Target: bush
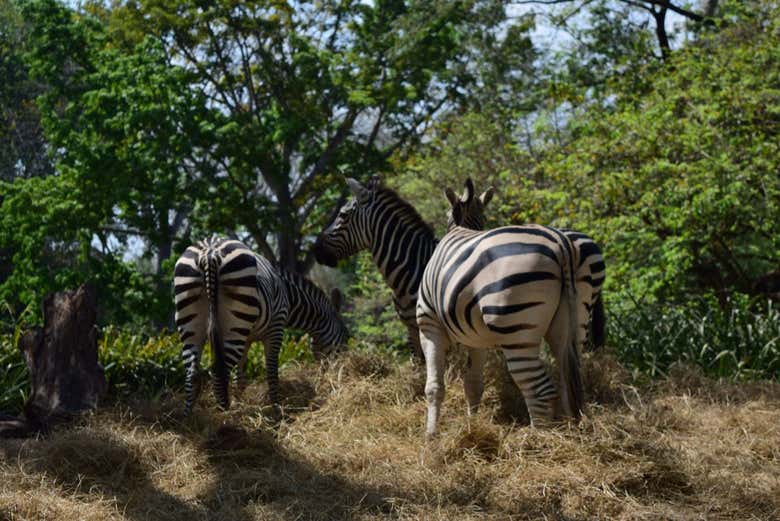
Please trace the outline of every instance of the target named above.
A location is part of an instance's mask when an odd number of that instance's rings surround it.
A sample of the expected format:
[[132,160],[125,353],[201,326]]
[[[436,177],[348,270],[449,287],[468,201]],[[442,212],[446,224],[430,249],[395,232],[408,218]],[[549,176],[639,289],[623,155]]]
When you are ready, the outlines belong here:
[[614,346],[623,364],[633,371],[636,376],[643,374],[652,377],[665,376],[670,366],[679,362],[699,366],[709,376],[739,380],[780,378],[780,308],[768,302],[751,302],[745,295],[737,295],[729,301],[728,310],[722,310],[714,298],[699,298],[684,305],[648,305],[635,300],[624,310],[610,313],[608,324],[610,345]]
[[10,306],[6,302],[4,306],[8,312],[0,322],[0,411],[7,413],[20,413],[28,392],[28,370],[22,354],[18,348],[18,340],[31,317],[32,313],[29,307],[19,315],[14,317]]
[[[165,332],[155,335],[137,332],[133,330],[111,326],[104,328],[99,345],[99,359],[105,370],[110,396],[120,397],[138,394],[148,398],[159,398],[164,392],[180,391],[184,384],[185,372],[181,357],[182,346],[178,334]],[[313,360],[308,335],[299,336],[289,330],[285,335],[279,357],[279,367],[283,370],[288,364]],[[255,341],[249,349],[246,373],[248,378],[259,378],[265,375],[264,349],[261,343]],[[204,346],[201,367],[207,370],[211,367],[211,350],[208,344]]]

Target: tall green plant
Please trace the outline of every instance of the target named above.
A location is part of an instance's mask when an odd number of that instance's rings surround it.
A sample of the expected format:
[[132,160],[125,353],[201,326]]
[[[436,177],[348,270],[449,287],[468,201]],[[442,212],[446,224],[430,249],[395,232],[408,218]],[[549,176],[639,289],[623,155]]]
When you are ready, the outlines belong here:
[[780,379],[780,308],[767,301],[752,303],[745,295],[736,295],[724,311],[714,298],[695,299],[684,305],[663,305],[643,303],[637,300],[622,310],[613,310],[609,322],[609,344],[615,348],[621,361],[636,373],[653,377],[664,376],[673,364],[681,362],[700,367],[709,376],[740,380],[763,379]]

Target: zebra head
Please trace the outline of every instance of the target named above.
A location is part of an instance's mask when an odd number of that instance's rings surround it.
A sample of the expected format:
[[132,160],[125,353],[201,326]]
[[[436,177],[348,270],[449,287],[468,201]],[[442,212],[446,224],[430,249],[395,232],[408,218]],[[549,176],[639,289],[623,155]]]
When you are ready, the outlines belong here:
[[354,197],[345,203],[339,210],[331,224],[321,233],[316,242],[314,248],[315,257],[318,263],[332,267],[336,265],[338,261],[349,257],[362,250],[370,247],[370,237],[369,222],[370,214],[374,205],[375,196],[380,184],[379,177],[373,176],[367,187],[354,179],[348,178],[346,182]]
[[322,359],[334,353],[344,351],[349,335],[348,330],[340,313],[343,297],[340,291],[335,287],[331,292],[330,297],[330,301],[334,309],[332,319],[326,330],[313,336],[312,349],[314,355],[317,360]]
[[492,198],[494,191],[493,186],[490,187],[478,197],[474,197],[475,189],[471,179],[468,177],[464,185],[465,189],[462,195],[459,198],[451,188],[445,188],[445,194],[451,205],[451,209],[448,214],[448,231],[456,226],[460,226],[475,230],[482,230],[485,225],[485,221],[484,208]]

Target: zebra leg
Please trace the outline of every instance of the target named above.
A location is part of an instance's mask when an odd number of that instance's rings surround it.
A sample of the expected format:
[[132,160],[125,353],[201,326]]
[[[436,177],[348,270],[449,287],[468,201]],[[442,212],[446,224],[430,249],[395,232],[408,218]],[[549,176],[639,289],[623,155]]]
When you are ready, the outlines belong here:
[[425,391],[427,403],[427,414],[426,437],[431,438],[436,434],[436,428],[439,416],[441,404],[445,394],[444,371],[445,367],[446,353],[449,346],[449,339],[445,331],[440,326],[427,322],[420,330],[420,336],[421,346],[425,357],[426,369],[426,382]]
[[421,345],[419,329],[416,327],[407,326],[408,334],[408,343],[412,357],[413,362],[418,366],[424,364],[424,354],[422,350]]
[[479,407],[484,389],[483,374],[484,367],[487,355],[487,349],[468,348],[468,363],[467,370],[464,376],[464,388],[468,406],[468,414],[471,415],[477,413]]
[[536,345],[517,344],[501,346],[506,361],[508,370],[516,384],[523,394],[530,417],[532,426],[542,426],[549,423],[553,418],[553,405],[557,399],[557,392],[555,387],[549,379],[546,369],[539,357],[540,347]]
[[[549,327],[545,337],[558,363],[557,376],[560,393],[560,403],[563,415],[572,418],[578,418],[578,411],[574,410],[575,406],[572,400],[573,396],[571,390],[578,384],[572,381],[572,371],[564,367],[567,354],[572,350],[577,353],[577,344],[581,339],[584,343],[586,329],[578,327],[573,334],[572,329],[570,308],[562,301]],[[579,365],[576,369],[576,377],[579,377]],[[575,336],[580,338],[571,338]]]
[[281,347],[283,335],[283,325],[278,323],[270,326],[265,335],[263,341],[265,350],[266,378],[268,385],[269,398],[272,404],[277,408],[279,404],[279,387],[278,364],[279,354]]
[[188,417],[191,413],[194,405],[201,393],[202,389],[202,381],[200,373],[200,361],[202,352],[202,348],[205,342],[205,333],[198,334],[191,332],[182,332],[181,337],[185,343],[182,352],[182,356],[185,368],[185,403],[184,414]]
[[248,352],[251,345],[251,341],[247,340],[242,356],[237,365],[236,369],[235,378],[236,396],[240,397],[246,388],[247,384],[245,371],[248,357]]

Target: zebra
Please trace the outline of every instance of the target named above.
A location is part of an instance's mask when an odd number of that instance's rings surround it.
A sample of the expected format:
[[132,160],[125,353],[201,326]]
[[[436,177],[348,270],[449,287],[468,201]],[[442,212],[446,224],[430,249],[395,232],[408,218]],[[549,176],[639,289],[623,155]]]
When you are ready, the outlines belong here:
[[558,392],[539,357],[542,338],[546,338],[561,367],[559,372],[560,402],[564,414],[579,421],[583,400],[577,344],[578,334],[576,268],[579,264],[579,253],[567,235],[557,229],[538,225],[508,226],[485,231],[466,228],[464,224],[480,226],[485,218],[472,219],[473,214],[481,215],[484,204],[475,207],[473,184],[467,181],[465,194],[459,198],[450,190],[445,191],[451,206],[448,232],[438,244],[424,271],[417,304],[417,319],[427,375],[425,391],[428,407],[426,432],[429,437],[434,435],[444,392],[443,374],[446,350],[452,342],[468,347],[469,365],[463,381],[470,414],[478,409],[482,391],[482,373],[487,349],[501,347],[510,373],[523,394],[533,426],[545,425],[555,417]]
[[174,269],[175,319],[183,346],[182,356],[186,368],[185,381],[185,414],[189,415],[200,391],[199,368],[202,347],[208,338],[214,357],[214,392],[221,409],[229,408],[228,377],[232,368],[239,363],[239,381],[243,379],[244,354],[248,345],[256,339],[264,343],[269,398],[274,405],[279,403],[278,358],[284,327],[289,325],[309,331],[315,339],[315,351],[324,349],[325,344],[332,346],[342,344],[347,336],[346,328],[334,306],[330,305],[322,292],[302,277],[274,267],[267,259],[256,254],[240,241],[211,236],[188,248],[177,261]]
[[[333,288],[329,296],[305,276],[276,265],[275,267],[282,281],[288,300],[287,327],[307,332],[311,337],[311,348],[315,359],[320,360],[341,349],[345,344],[349,335],[348,330],[340,313],[343,297],[338,288]],[[245,371],[248,355],[248,348],[237,366],[236,382],[239,393],[243,391],[246,385]]]
[[[374,175],[366,186],[349,177],[346,182],[354,197],[341,207],[331,223],[319,236],[314,247],[315,259],[321,264],[333,267],[339,261],[366,249],[370,250],[373,260],[393,293],[393,302],[398,316],[407,329],[409,346],[416,360],[422,361],[416,314],[418,289],[425,268],[437,244],[432,228],[423,220],[415,209],[392,190],[382,185],[380,178]],[[486,204],[492,196],[492,188],[484,194]]]

